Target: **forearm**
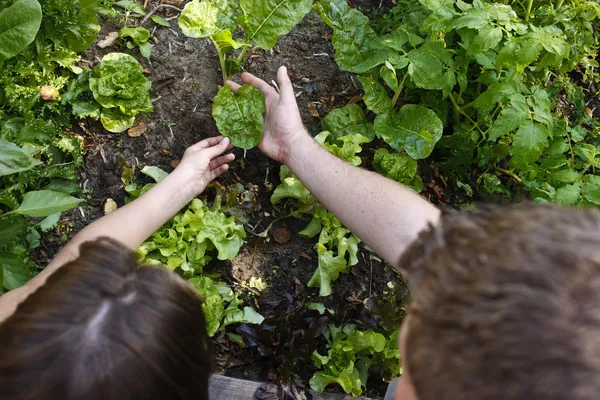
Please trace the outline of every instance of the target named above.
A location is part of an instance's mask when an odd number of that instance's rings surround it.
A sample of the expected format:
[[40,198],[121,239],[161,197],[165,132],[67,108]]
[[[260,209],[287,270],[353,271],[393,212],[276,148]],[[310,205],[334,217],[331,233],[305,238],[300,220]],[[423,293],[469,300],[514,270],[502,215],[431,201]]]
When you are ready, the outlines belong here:
[[174,172],[138,199],[97,220],[82,230],[59,252],[48,266],[39,274],[22,287],[14,290],[0,297],[0,321],[13,312],[17,305],[38,288],[43,285],[49,276],[62,266],[78,257],[80,245],[85,242],[94,240],[100,237],[107,236],[119,241],[131,249],[135,249],[194,198],[196,192],[181,185],[186,180]]
[[292,145],[293,150],[285,157],[286,164],[314,195],[346,226],[356,235],[393,266],[397,267],[401,255],[408,246],[429,223],[437,223],[439,216],[439,210],[411,190],[397,183],[365,169],[355,167],[336,157],[322,147],[308,135],[303,135]]

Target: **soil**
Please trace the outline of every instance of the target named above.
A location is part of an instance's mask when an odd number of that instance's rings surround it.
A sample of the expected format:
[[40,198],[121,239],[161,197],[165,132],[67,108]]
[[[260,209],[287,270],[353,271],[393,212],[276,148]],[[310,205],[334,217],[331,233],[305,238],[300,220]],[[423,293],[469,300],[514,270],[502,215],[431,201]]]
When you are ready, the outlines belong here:
[[[87,148],[81,182],[88,191],[88,206],[80,206],[67,215],[62,236],[45,237],[34,258],[44,266],[68,239],[92,221],[104,215],[103,207],[107,199],[113,199],[121,207],[126,196],[121,178],[123,166],[155,165],[169,172],[187,147],[205,138],[219,134],[211,114],[212,100],[222,83],[217,54],[208,39],[191,39],[183,35],[173,19],[171,28],[157,27],[153,34],[157,41],[153,48],[150,61],[141,58],[138,53],[132,53],[146,69],[153,84],[154,112],[141,121],[147,125],[147,132],[138,137],[108,133],[95,121],[82,121],[74,129],[85,135]],[[274,220],[278,213],[269,202],[271,191],[279,182],[278,176],[280,164],[269,159],[257,150],[233,150],[237,157],[229,172],[219,179],[219,184],[226,187],[236,183],[252,184],[258,192],[259,210],[255,211],[246,227],[248,242],[232,262],[220,262],[212,266],[222,279],[243,291],[239,284],[252,278],[260,278],[267,283],[267,289],[258,296],[247,293],[244,298],[251,303],[266,317],[273,317],[287,307],[286,294],[302,291],[308,300],[320,301],[317,290],[304,287],[318,265],[313,241],[300,238],[297,233],[309,222],[291,218],[282,219],[273,224],[266,239],[259,236]],[[332,107],[343,106],[360,92],[351,74],[340,71],[334,61],[330,30],[312,11],[291,33],[280,38],[278,45],[272,51],[252,50],[245,69],[269,82],[274,79],[279,66],[286,65],[296,91],[298,104],[307,130],[315,136],[321,129],[321,119]],[[334,283],[335,296],[348,310],[346,323],[359,323],[364,301],[370,297],[382,297],[388,290],[387,282],[400,282],[398,275],[370,252],[361,247],[358,264]],[[217,373],[262,381],[273,376],[272,365],[265,362],[254,349],[243,349],[225,339],[223,332],[215,338],[219,364]],[[132,52],[117,44],[104,49],[93,46],[85,55],[85,61],[94,66],[106,53],[117,51]],[[364,9],[380,9],[380,1],[359,0],[354,3]],[[374,383],[367,393],[372,396],[383,395],[386,385]],[[99,40],[120,27],[107,23],[99,36]],[[176,15],[172,10],[157,13],[165,17]],[[137,175],[136,181],[143,183],[146,177]],[[214,197],[214,191],[209,189],[205,195]],[[386,0],[382,4],[389,8],[392,3]],[[155,8],[152,2],[146,9]]]

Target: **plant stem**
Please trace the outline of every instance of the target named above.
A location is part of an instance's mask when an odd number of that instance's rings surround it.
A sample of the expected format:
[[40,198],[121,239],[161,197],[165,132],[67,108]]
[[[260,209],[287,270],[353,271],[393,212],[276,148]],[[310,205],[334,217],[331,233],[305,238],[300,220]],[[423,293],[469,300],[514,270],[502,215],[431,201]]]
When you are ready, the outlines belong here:
[[223,85],[228,79],[228,77],[226,73],[225,62],[225,57],[221,52],[217,44],[211,35],[210,38],[217,51],[222,72],[223,81]]
[[495,171],[496,169],[497,171],[505,174],[510,176],[517,181],[517,182],[522,183],[522,179],[516,175],[513,171],[509,170],[499,167],[495,167]]
[[160,4],[147,14],[144,19],[140,22],[139,26],[141,26],[149,20],[159,9],[164,8],[168,8],[176,10],[180,12],[184,11],[183,10],[179,8],[172,5],[166,4]]
[[241,64],[243,59],[246,53],[247,49],[249,46],[249,44],[243,47],[242,50],[238,56],[237,59],[241,66]]
[[395,106],[398,100],[400,94],[403,88],[405,80],[408,74],[405,74],[399,86],[392,99],[392,107],[396,107]]
[[533,2],[533,0],[528,0],[527,2],[527,6],[525,18],[525,21],[528,21],[530,16],[532,6]]

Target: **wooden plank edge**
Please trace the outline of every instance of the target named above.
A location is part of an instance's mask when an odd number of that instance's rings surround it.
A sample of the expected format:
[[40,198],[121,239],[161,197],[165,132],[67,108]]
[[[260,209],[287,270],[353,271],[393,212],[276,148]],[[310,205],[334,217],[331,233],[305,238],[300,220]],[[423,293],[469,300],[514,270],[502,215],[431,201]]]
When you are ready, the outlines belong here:
[[[231,400],[235,399],[246,400],[252,400],[256,389],[263,383],[218,375],[213,375],[210,380],[209,385],[209,400]],[[375,400],[365,397],[351,397],[343,394],[331,393],[322,393],[311,391],[313,395],[313,400],[353,400],[357,399],[364,400]]]

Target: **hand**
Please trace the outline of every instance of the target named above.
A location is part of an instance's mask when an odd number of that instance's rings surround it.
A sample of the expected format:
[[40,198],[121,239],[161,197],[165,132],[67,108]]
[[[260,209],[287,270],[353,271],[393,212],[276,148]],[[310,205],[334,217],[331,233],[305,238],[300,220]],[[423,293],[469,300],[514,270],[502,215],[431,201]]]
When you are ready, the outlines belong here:
[[[257,88],[264,94],[266,103],[265,122],[262,140],[258,147],[269,157],[285,164],[288,158],[293,143],[299,137],[307,135],[301,119],[293,89],[286,67],[282,66],[278,69],[277,78],[280,94],[273,87],[262,80],[249,73],[244,72],[241,76],[243,82]],[[225,82],[235,92],[240,88],[240,84],[230,81]]]
[[228,163],[232,162],[235,158],[234,154],[220,155],[232,147],[228,139],[221,136],[207,138],[197,143],[187,149],[184,154],[180,163],[172,174],[182,177],[185,181],[185,185],[191,189],[194,197],[202,192],[210,182],[218,177],[228,170],[229,166]]

